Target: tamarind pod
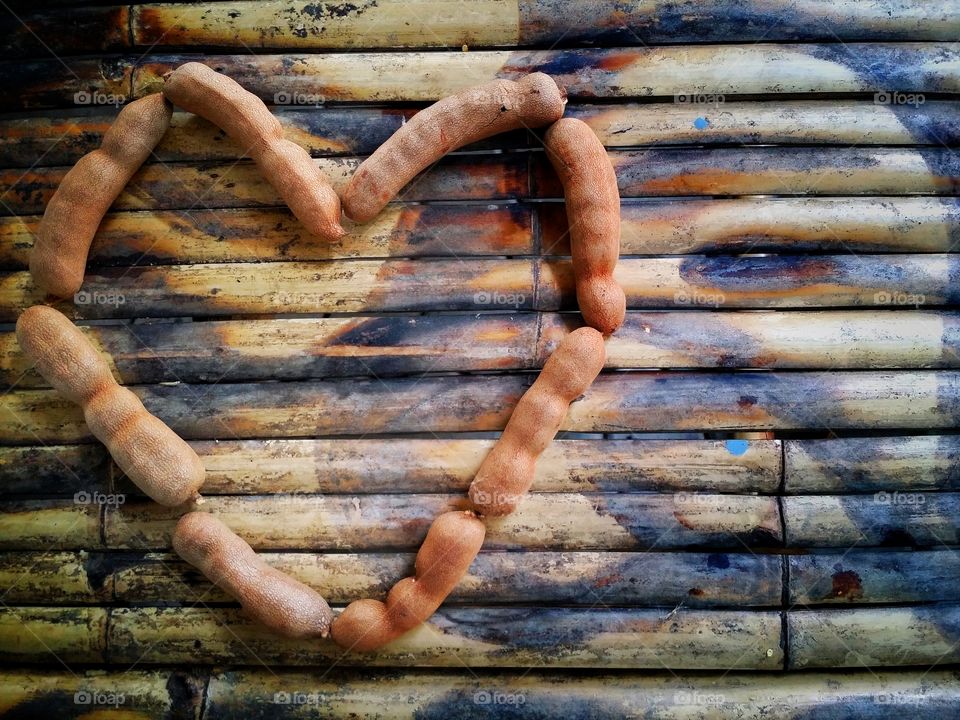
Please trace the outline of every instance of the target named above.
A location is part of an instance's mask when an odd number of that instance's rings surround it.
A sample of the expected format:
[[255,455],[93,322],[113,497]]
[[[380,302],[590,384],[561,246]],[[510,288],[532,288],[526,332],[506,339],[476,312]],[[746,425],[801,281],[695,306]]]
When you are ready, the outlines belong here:
[[620,251],[620,200],[616,175],[607,153],[599,139],[588,125],[579,119],[563,118],[554,123],[545,133],[546,154],[559,177],[564,190],[578,305],[587,324],[607,335],[619,328],[624,320],[626,308],[625,293],[613,276]]
[[43,290],[58,297],[71,297],[81,287],[90,246],[104,215],[133,176],[163,137],[170,123],[172,108],[159,93],[135,101],[124,107],[113,124],[105,133],[100,148],[85,155],[67,172],[48,204],[39,225],[29,263],[34,282]]
[[366,222],[374,218],[399,191],[420,172],[453,150],[500,133],[525,127],[539,127],[555,121],[562,116],[566,102],[566,92],[548,75],[537,72],[526,76],[518,81],[498,80],[472,87],[445,98],[417,113],[360,165],[342,195],[344,211],[353,221]]
[[173,534],[172,543],[177,554],[187,562],[196,567],[212,582],[240,602],[245,611],[254,619],[284,636],[295,638],[328,637],[333,616],[330,607],[320,594],[308,586],[269,565],[260,558],[248,543],[231,531],[228,526],[211,514],[202,512],[189,512],[179,520]]
[[556,435],[573,401],[587,390],[601,370],[605,361],[605,349],[602,335],[592,328],[584,327],[574,331],[564,338],[545,364],[539,376],[518,402],[501,436],[482,463],[469,489],[469,496],[475,510],[486,516],[501,516],[511,513],[533,483],[536,461]]
[[348,650],[369,651],[388,643],[427,620],[437,609],[465,574],[481,548],[485,535],[485,524],[470,511],[452,511],[439,515],[433,522],[415,560],[415,576],[402,579],[389,591],[385,602],[369,599],[358,600],[350,604],[334,621],[331,632],[335,642]]
[[27,309],[17,321],[16,335],[21,348],[35,363],[40,374],[67,399],[81,406],[91,433],[104,443],[119,468],[152,499],[163,505],[176,506],[195,498],[205,476],[204,466],[192,448],[165,424],[147,411],[136,395],[116,382],[107,364],[87,338],[67,317],[50,307],[39,305]]
[[330,240],[336,240],[345,234],[340,224],[340,200],[330,183],[304,148],[285,138],[282,125],[261,100],[230,78],[201,63],[187,62],[165,77],[163,93],[173,104],[213,122],[238,142],[257,165],[262,173],[309,232]]

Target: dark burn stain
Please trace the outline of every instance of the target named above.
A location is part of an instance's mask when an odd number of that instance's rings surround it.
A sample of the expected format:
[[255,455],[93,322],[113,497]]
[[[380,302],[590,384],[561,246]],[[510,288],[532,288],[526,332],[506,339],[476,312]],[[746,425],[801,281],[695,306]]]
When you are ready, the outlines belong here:
[[758,397],[751,395],[741,395],[737,402],[738,406],[745,409],[752,407],[756,405],[758,401]]
[[368,9],[377,7],[377,2],[373,0],[361,5],[350,3],[311,3],[304,6],[301,12],[315,20],[321,20],[325,18],[344,18],[351,15],[360,15]]
[[699,588],[695,587],[688,590],[688,594],[693,597],[701,597],[705,595],[704,589]]
[[846,571],[838,571],[832,574],[832,588],[830,594],[822,599],[839,598],[843,598],[852,601],[863,598],[862,578],[854,571],[848,570]]
[[88,583],[92,590],[99,594],[101,594],[113,586],[110,582],[115,575],[125,570],[139,566],[144,558],[134,553],[90,553],[85,559],[83,564]]
[[902,529],[892,529],[886,531],[880,543],[881,546],[888,547],[918,547],[919,545],[913,536],[908,532]]
[[728,569],[730,566],[729,556],[721,553],[713,553],[708,556],[707,561],[708,567],[712,569]]

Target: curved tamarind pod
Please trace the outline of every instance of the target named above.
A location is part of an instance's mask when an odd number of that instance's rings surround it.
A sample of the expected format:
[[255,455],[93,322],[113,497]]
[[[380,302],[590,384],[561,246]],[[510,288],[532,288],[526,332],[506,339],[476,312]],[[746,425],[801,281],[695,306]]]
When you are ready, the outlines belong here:
[[85,155],[67,173],[47,205],[38,227],[29,265],[35,284],[41,289],[58,297],[71,297],[81,287],[90,246],[104,215],[165,134],[171,120],[172,108],[160,94],[153,94],[130,103],[123,108],[110,128],[105,132],[100,148]]
[[624,291],[613,276],[620,250],[620,201],[616,175],[603,145],[588,125],[579,119],[565,118],[553,124],[545,133],[546,152],[563,185],[571,241],[572,259],[579,308],[587,324],[608,335],[620,327],[625,318],[626,302]]
[[285,138],[281,124],[260,99],[233,80],[201,63],[187,62],[165,76],[163,93],[171,102],[214,123],[240,144],[258,166],[261,172],[282,197],[293,213],[309,232],[329,240],[335,240],[345,235],[340,223],[340,198],[304,148]]
[[93,435],[104,443],[119,468],[152,499],[163,505],[176,506],[196,498],[205,476],[204,465],[191,447],[159,419],[149,413],[135,394],[116,383],[107,364],[87,338],[67,317],[50,307],[39,305],[28,309],[17,319],[16,334],[21,348],[36,364],[38,371],[61,395],[82,407],[85,419]]
[[374,218],[399,191],[420,172],[451,151],[499,133],[524,127],[541,127],[562,117],[566,101],[566,93],[551,77],[543,73],[533,73],[517,81],[497,80],[470,88],[443,99],[416,114],[359,166],[342,196],[344,211],[353,221],[366,222]]
[[332,636],[337,644],[349,650],[370,651],[390,642],[428,619],[437,609],[467,571],[482,546],[485,534],[485,525],[471,511],[452,511],[439,515],[433,523],[417,555],[415,563],[415,576],[402,579],[388,592],[386,603],[370,599],[359,600],[352,603],[333,621]]
[[284,636],[295,638],[328,637],[333,616],[330,607],[320,594],[313,589],[264,562],[248,544],[221,521],[209,513],[191,512],[181,517],[173,533],[172,547],[180,557],[200,570],[210,581],[236,599],[252,618]]
[[487,516],[501,516],[511,513],[533,483],[536,460],[554,438],[573,401],[587,390],[602,368],[605,361],[605,351],[602,334],[592,328],[584,327],[576,330],[565,337],[546,363],[538,378],[522,397],[513,412],[501,436],[482,463],[469,489],[469,497],[476,511]]

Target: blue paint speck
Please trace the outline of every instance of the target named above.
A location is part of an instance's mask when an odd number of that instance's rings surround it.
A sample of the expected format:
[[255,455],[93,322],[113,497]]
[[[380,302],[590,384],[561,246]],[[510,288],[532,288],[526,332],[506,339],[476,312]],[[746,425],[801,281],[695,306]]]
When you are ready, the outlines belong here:
[[697,129],[702,130],[706,129],[710,124],[709,120],[703,117],[699,117],[694,121],[694,125]]
[[748,449],[750,443],[746,440],[727,440],[725,444],[728,451],[735,456],[739,456],[744,454]]

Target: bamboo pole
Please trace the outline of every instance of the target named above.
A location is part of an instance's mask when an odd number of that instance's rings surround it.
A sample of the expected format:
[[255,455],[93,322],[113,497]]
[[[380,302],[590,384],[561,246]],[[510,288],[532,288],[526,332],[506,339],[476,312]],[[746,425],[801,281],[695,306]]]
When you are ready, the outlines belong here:
[[127,718],[134,720],[163,717],[200,719],[210,674],[200,669],[183,671],[130,669],[125,672],[107,669],[64,669],[59,663],[57,667],[24,669],[6,668],[0,671],[0,713],[10,718],[60,717],[83,718]]
[[481,670],[451,674],[426,671],[385,674],[379,671],[374,677],[338,676],[335,671],[322,677],[320,672],[274,673],[253,669],[215,674],[210,680],[206,718],[213,720],[242,716],[270,701],[313,701],[316,712],[336,716],[377,717],[386,720],[431,717],[466,717],[509,713],[517,717],[563,717],[572,720],[589,720],[602,717],[657,718],[663,720],[722,720],[733,717],[745,720],[803,720],[838,712],[861,717],[892,718],[905,711],[918,720],[937,720],[955,715],[959,709],[957,672],[939,670],[886,672],[874,670],[860,673],[746,674],[733,672],[689,675],[673,673],[563,674],[533,670],[492,673]]
[[[616,172],[621,197],[780,195],[907,195],[914,194],[951,195],[955,193],[960,171],[960,162],[948,148],[794,147],[775,147],[608,150]],[[532,195],[539,198],[562,197],[558,179],[543,156],[537,155],[533,162]]]
[[[166,382],[227,382],[375,376],[381,378],[421,373],[527,370],[541,367],[563,337],[581,324],[579,315],[518,313],[509,315],[491,314],[235,320],[81,326],[94,345],[110,357],[117,381],[127,385]],[[678,312],[629,312],[623,327],[607,341],[607,369],[666,368],[764,368],[805,369],[948,368],[960,366],[960,314],[940,311],[869,312],[855,311],[753,313],[682,311]],[[48,386],[19,347],[13,332],[0,333],[0,385],[22,389]]]
[[[960,229],[960,200],[948,197],[847,197],[697,199],[655,199],[624,202],[621,207],[621,254],[663,254],[777,252],[871,253],[882,252],[950,252],[955,247]],[[562,203],[546,203],[538,206],[541,252],[546,255],[568,255],[570,251],[566,214]]]
[[[277,207],[283,204],[281,198],[252,162],[244,160],[209,164],[184,163],[170,164],[154,163],[143,165],[121,192],[113,206],[117,210],[174,209],[192,211],[199,208],[209,210],[240,207]],[[528,157],[520,154],[478,156],[461,155],[446,158],[402,191],[399,199],[406,201],[453,200],[492,201],[528,196]],[[21,168],[0,170],[0,215],[41,214],[70,167],[47,167],[25,171]],[[361,158],[319,158],[314,161],[339,191],[345,186]]]
[[[766,0],[669,3],[661,0],[637,7],[628,4],[615,7],[599,0],[582,1],[573,6],[550,0],[484,0],[464,6],[438,0],[381,0],[331,9],[293,6],[278,0],[259,2],[240,0],[227,6],[220,2],[187,2],[131,5],[118,8],[76,8],[69,13],[18,7],[17,24],[12,17],[0,26],[10,37],[7,53],[43,55],[45,51],[64,55],[131,47],[154,49],[189,46],[202,47],[317,50],[369,48],[543,46],[591,44],[638,45],[715,42],[842,40],[954,40],[960,33],[960,19],[951,5],[933,6],[910,0],[883,5],[845,0],[825,6],[788,7]],[[54,0],[53,5],[76,5],[72,0]],[[15,8],[23,0],[11,0]]]
[[[782,590],[782,560],[779,556],[737,552],[573,552],[482,552],[472,565],[471,569],[445,602],[451,605],[481,604],[495,598],[497,603],[585,606],[604,605],[755,608],[779,606]],[[0,582],[5,589],[4,602],[9,605],[146,604],[191,606],[201,597],[204,604],[233,603],[232,599],[174,554],[123,552],[44,552],[0,553]],[[413,571],[413,553],[345,553],[261,552],[264,561],[316,589],[331,603],[346,604],[360,597],[383,597],[397,580]]]
[[[954,371],[852,371],[848,372],[733,373],[649,372],[602,374],[584,397],[573,404],[562,429],[577,432],[759,431],[815,428],[893,430],[953,428],[960,422],[960,376]],[[311,437],[429,432],[478,432],[502,430],[509,415],[531,378],[527,375],[508,375],[309,381],[274,384],[156,385],[132,387],[151,411],[186,439]],[[10,419],[2,444],[71,443],[92,439],[78,409],[49,390],[15,390],[0,397],[0,412]]]
[[[97,232],[90,254],[90,267],[118,265],[185,264],[216,262],[309,261],[348,258],[509,255],[570,255],[566,213],[561,202],[535,204],[442,205],[392,204],[371,225],[351,226],[342,240],[318,242],[283,208],[242,208],[126,211],[108,214]],[[782,251],[881,253],[886,252],[937,253],[951,251],[960,228],[960,202],[955,198],[914,197],[748,198],[713,200],[684,199],[625,201],[621,208],[621,255],[666,255]],[[0,269],[26,269],[40,217],[36,216],[0,217]]]
[[787,624],[790,647],[789,669],[837,667],[850,668],[910,666],[921,666],[926,669],[958,662],[960,655],[959,613],[957,604],[925,607],[832,609],[788,612]]
[[664,720],[687,720],[692,716],[714,720],[735,716],[748,720],[772,719],[795,720],[832,712],[837,708],[865,717],[881,717],[908,707],[912,716],[923,720],[950,717],[959,710],[957,675],[952,671],[843,672],[790,674],[727,672],[716,675],[637,672],[570,673],[540,670],[512,671],[478,669],[453,673],[436,670],[408,670],[365,672],[353,670],[292,670],[253,668],[212,671],[130,670],[23,670],[7,668],[0,672],[0,710],[16,716],[63,709],[62,697],[86,692],[92,702],[123,694],[123,710],[153,717],[161,715],[218,720],[250,716],[269,708],[273,714],[296,711],[334,717],[376,717],[385,720],[409,720],[426,717],[463,717],[496,710],[541,717],[562,716],[575,720],[624,715],[632,717],[655,716]]
[[27,495],[36,495],[49,497],[72,496],[79,491],[110,493],[110,457],[102,445],[75,445],[71,446],[33,446],[0,448],[0,497]]
[[908,437],[847,438],[819,441],[784,441],[785,459],[785,492],[789,494],[857,492],[861,493],[892,492],[956,491],[960,489],[960,469],[957,459],[960,454],[960,436],[946,435],[928,435]]
[[[220,263],[132,268],[104,268],[88,272],[81,290],[69,301],[59,301],[57,308],[75,318],[100,319],[112,318],[337,313],[359,313],[467,310],[471,311],[576,310],[573,270],[570,260],[500,259],[480,258],[466,262],[455,259],[415,260],[335,260],[319,263]],[[960,271],[960,259],[954,254],[903,255],[742,256],[731,262],[730,258],[703,256],[621,259],[615,271],[631,309],[743,309],[871,306],[893,310],[958,303],[960,291],[953,279]],[[46,300],[26,271],[0,273],[0,321],[13,322],[21,309]]]
[[51,550],[70,548],[96,548],[102,545],[101,534],[102,524],[99,500],[105,497],[91,492],[81,491],[76,497],[68,500],[28,500],[4,501],[0,506],[3,522],[0,526],[0,549],[12,549],[29,550],[40,548]]
[[[620,103],[616,105],[570,104],[565,114],[586,121],[606,146],[622,148],[651,145],[806,144],[835,145],[954,145],[960,138],[957,102],[926,98],[905,113],[898,106],[870,100],[787,100],[777,103],[731,100],[712,108],[693,103]],[[419,107],[341,107],[334,105],[298,106],[275,105],[272,109],[288,139],[303,146],[313,156],[369,155],[418,111]],[[72,165],[84,154],[99,147],[103,134],[116,117],[117,107],[96,106],[82,113],[68,111],[0,117],[0,139],[5,165],[22,168]],[[169,130],[154,151],[152,159],[164,162],[208,162],[239,159],[245,151],[215,126],[198,116],[178,111],[173,114]],[[540,148],[530,133],[504,133],[465,147],[464,152],[502,148]]]
[[790,100],[773,103],[726,99],[711,107],[696,103],[618,103],[614,105],[572,104],[564,114],[586,121],[607,147],[625,147],[641,145],[712,145],[719,144],[924,145],[952,144],[957,142],[960,125],[957,102],[925,99],[923,104],[912,107],[909,114],[898,111],[896,106],[871,101],[829,100]]
[[[310,235],[286,208],[256,208],[128,211],[108,214],[100,226],[91,248],[89,261],[92,266],[241,262],[309,261],[351,258],[499,255],[529,255],[534,252],[533,213],[529,207],[499,204],[457,206],[404,204],[390,206],[370,224],[361,226],[348,224],[348,234],[333,242]],[[36,216],[0,217],[0,268],[26,269],[40,219]]]
[[[690,97],[744,94],[849,93],[898,91],[927,94],[956,91],[960,86],[960,73],[956,69],[957,43],[905,43],[746,44],[526,51],[323,53],[299,55],[205,55],[204,59],[270,103],[296,98],[310,102],[429,102],[497,77],[514,77],[537,70],[553,74],[573,98]],[[121,95],[138,97],[160,88],[163,74],[194,56],[174,54],[145,57],[133,55],[101,61],[80,59],[9,62],[0,68],[0,107],[7,109],[45,108],[70,105],[77,91],[107,93],[118,88]]]
[[4,605],[0,609],[0,660],[7,663],[43,663],[60,665],[74,663],[108,663],[107,649],[109,609],[101,607],[12,607]]
[[[266,440],[195,441],[190,444],[207,468],[203,495],[291,493],[356,494],[440,492],[451,493],[465,492],[494,441],[478,439],[406,439]],[[551,444],[538,460],[533,488],[537,492],[597,492],[680,491],[717,493],[776,493],[781,473],[781,449],[778,441],[733,442],[709,440],[559,440]],[[0,447],[0,467],[13,484],[0,489],[0,494],[71,495],[79,490],[140,495],[139,490],[106,461],[106,450],[100,445]],[[63,465],[70,457],[96,459],[83,466],[84,474],[71,484]]]
[[[608,153],[617,173],[619,192],[625,198],[644,197],[764,195],[952,195],[960,176],[960,162],[948,148],[878,148],[757,147],[612,150]],[[113,203],[114,210],[208,209],[281,206],[279,196],[249,160],[200,165],[189,163],[143,165]],[[562,188],[542,154],[509,153],[502,155],[453,155],[437,163],[401,192],[400,201],[540,199],[562,199]],[[41,167],[32,169],[12,168],[0,169],[0,194],[2,215],[40,215],[69,167]],[[338,157],[313,160],[339,190],[344,186],[361,159]]]
[[[782,542],[779,511],[775,498],[743,495],[717,495],[697,493],[657,494],[581,494],[553,493],[530,495],[512,516],[487,521],[486,550],[633,550],[650,548],[776,546]],[[435,515],[462,505],[461,495],[413,494],[407,495],[328,496],[209,496],[202,509],[214,513],[255,549],[272,550],[294,549],[356,551],[389,549],[408,550],[418,547]],[[167,509],[145,500],[130,500],[121,505],[106,506],[104,532],[106,546],[119,549],[164,550],[170,547],[170,535],[184,508]],[[17,543],[16,535],[7,542]]]
[[786,558],[789,564],[789,591],[790,603],[800,605],[951,602],[960,596],[960,555],[952,548],[936,548],[926,551],[899,551],[864,549],[854,551],[824,552],[808,555],[792,555]]
[[832,496],[823,495],[784,497],[782,503],[787,545],[800,547],[906,546],[931,547],[957,544],[960,540],[960,493],[920,493],[882,490],[872,495]]
[[345,653],[329,641],[299,641],[280,638],[245,618],[240,611],[229,609],[179,608],[117,609],[111,612],[109,647],[112,662],[138,662],[148,665],[160,663],[324,665],[336,660],[338,666],[445,667],[565,667],[777,670],[783,666],[781,623],[779,613],[708,610],[650,610],[490,608],[440,610],[426,623],[375,653]]

